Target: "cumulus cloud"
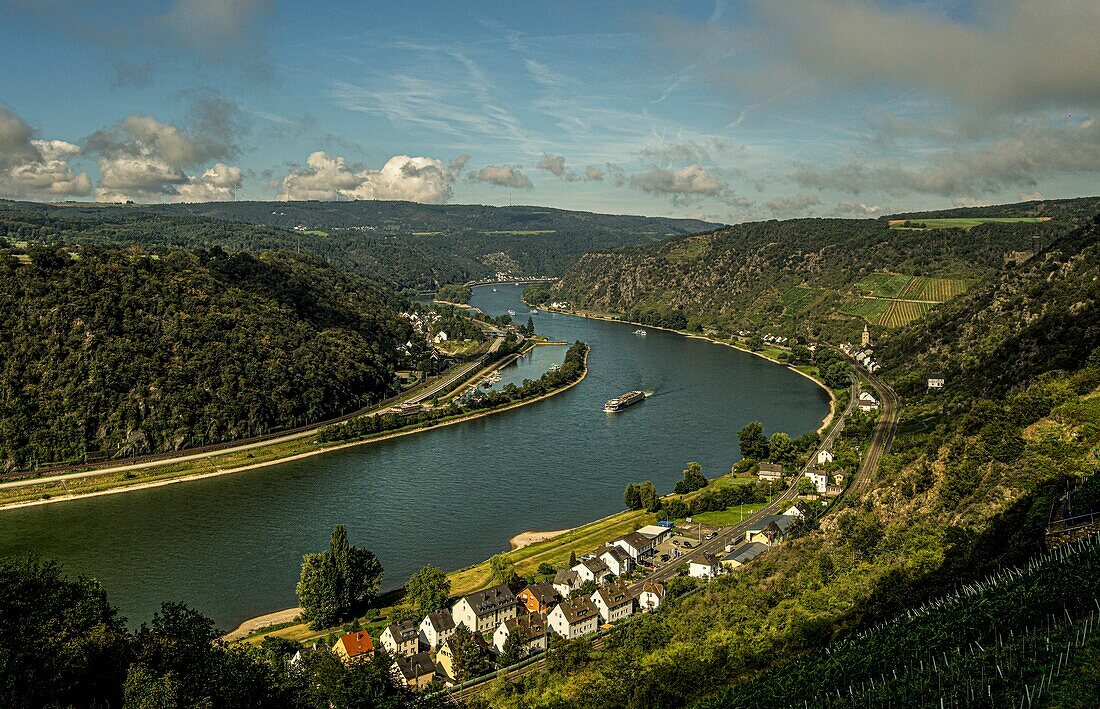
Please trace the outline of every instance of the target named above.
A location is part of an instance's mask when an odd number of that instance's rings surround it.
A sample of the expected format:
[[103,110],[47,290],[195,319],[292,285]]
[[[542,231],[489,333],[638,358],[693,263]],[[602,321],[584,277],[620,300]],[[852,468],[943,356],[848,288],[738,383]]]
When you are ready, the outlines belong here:
[[448,163],[448,173],[453,177],[457,177],[464,169],[471,158],[471,156],[467,154],[463,154],[452,160]]
[[547,171],[556,176],[561,177],[565,172],[565,163],[566,159],[564,155],[554,155],[550,153],[544,153],[542,158],[536,165],[536,169]]
[[207,170],[199,177],[190,177],[187,183],[180,185],[176,188],[176,194],[171,197],[171,201],[186,202],[199,202],[230,201],[235,199],[236,191],[242,186],[243,172],[239,167],[227,165],[219,162]]
[[453,194],[453,182],[457,173],[465,163],[465,156],[451,163],[451,169],[445,167],[441,161],[426,157],[397,156],[390,158],[379,171],[351,165],[342,157],[333,157],[322,151],[317,151],[308,156],[306,168],[294,170],[284,178],[278,199],[283,201],[294,200],[401,200],[424,203],[441,204],[447,202]]
[[723,183],[698,164],[692,164],[679,169],[667,168],[655,168],[631,178],[630,183],[644,192],[677,195],[702,195],[713,196],[718,194],[726,187]]
[[593,165],[586,167],[583,178],[587,181],[603,181],[606,173],[598,167]]
[[863,203],[851,202],[841,202],[836,204],[832,212],[832,216],[843,217],[872,217],[881,214],[882,210],[879,205],[870,206]]
[[972,197],[999,191],[1011,187],[1035,187],[1040,178],[1058,174],[1100,174],[1100,122],[1091,119],[1065,127],[1028,123],[1019,124],[1014,135],[970,151],[943,150],[934,154],[925,165],[914,167],[853,163],[830,169],[803,167],[794,172],[792,179],[801,186],[825,190],[835,190],[858,194],[867,191],[879,191],[893,195],[917,193],[953,197]]
[[533,185],[531,181],[522,171],[521,167],[505,165],[499,166],[488,165],[469,177],[471,180],[495,185],[518,189],[532,189]]
[[779,218],[789,218],[801,216],[805,216],[810,212],[811,208],[821,204],[820,198],[810,195],[798,195],[789,197],[777,198],[766,202],[764,206],[774,215]]
[[50,198],[84,196],[91,192],[91,182],[86,174],[74,172],[68,162],[80,154],[79,146],[60,140],[42,140],[33,138],[34,132],[24,121],[4,106],[0,105],[0,195],[21,198]]

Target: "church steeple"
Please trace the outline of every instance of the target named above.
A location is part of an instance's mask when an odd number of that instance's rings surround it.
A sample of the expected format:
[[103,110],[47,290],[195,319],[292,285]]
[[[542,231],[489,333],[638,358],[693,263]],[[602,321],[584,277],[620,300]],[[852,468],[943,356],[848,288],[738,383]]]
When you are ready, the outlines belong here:
[[861,338],[861,347],[867,347],[870,343],[870,335],[867,324],[865,323]]

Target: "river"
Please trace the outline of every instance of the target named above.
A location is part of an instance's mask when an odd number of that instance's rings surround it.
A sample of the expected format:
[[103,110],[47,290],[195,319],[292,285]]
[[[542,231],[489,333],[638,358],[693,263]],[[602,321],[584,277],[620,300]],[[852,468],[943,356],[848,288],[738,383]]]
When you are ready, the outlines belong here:
[[[445,428],[244,473],[107,496],[0,512],[0,555],[35,553],[60,561],[69,573],[95,575],[132,626],[148,621],[163,600],[182,601],[202,611],[227,630],[247,618],[296,604],[294,589],[303,553],[325,548],[333,526],[346,523],[352,543],[372,548],[386,568],[385,588],[395,587],[426,562],[448,569],[461,568],[507,548],[509,537],[526,529],[565,529],[621,509],[623,487],[630,481],[652,480],[660,492],[669,492],[688,461],[697,459],[710,477],[725,472],[738,457],[736,430],[752,420],[762,420],[768,433],[783,430],[794,436],[816,428],[828,411],[828,396],[813,382],[758,357],[720,345],[652,329],[645,338],[634,334],[635,326],[543,312],[533,317],[538,332],[554,340],[585,340],[591,347],[588,377],[572,390],[533,405]],[[517,322],[526,322],[529,309],[521,303],[521,285],[476,288],[472,303],[493,316],[514,308]],[[564,347],[543,347],[505,372],[503,383],[535,377],[566,354]],[[603,401],[634,388],[653,393],[651,398],[618,414],[604,414]]]

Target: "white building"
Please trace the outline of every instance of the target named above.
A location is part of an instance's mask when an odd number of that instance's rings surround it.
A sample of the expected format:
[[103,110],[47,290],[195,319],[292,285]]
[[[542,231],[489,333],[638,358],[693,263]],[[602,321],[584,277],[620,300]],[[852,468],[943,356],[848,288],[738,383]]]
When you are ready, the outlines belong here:
[[570,569],[577,573],[579,579],[581,584],[589,581],[593,581],[598,584],[604,583],[610,579],[613,574],[606,563],[601,558],[596,558],[582,560],[575,565]]
[[760,481],[773,482],[782,480],[783,474],[782,466],[777,464],[765,462],[761,462],[758,467],[758,478]]
[[719,557],[709,554],[704,554],[702,558],[694,560],[689,563],[689,576],[696,578],[700,578],[709,579],[717,577],[721,572],[722,568]]
[[868,391],[864,391],[860,393],[857,406],[862,412],[869,412],[877,409],[879,405],[877,399]]
[[632,532],[619,539],[614,541],[613,544],[620,547],[636,561],[641,558],[652,554],[655,547],[656,546],[651,538],[637,532]]
[[596,632],[600,618],[599,611],[588,596],[581,597],[566,601],[554,607],[548,616],[549,627],[557,634],[567,639],[575,639]]
[[829,475],[826,471],[815,468],[809,468],[804,474],[814,485],[816,491],[820,494],[825,493],[829,480]]
[[379,638],[381,644],[392,657],[416,655],[419,650],[418,644],[419,638],[417,625],[412,621],[391,624],[384,629]]
[[487,635],[494,631],[500,623],[517,616],[517,603],[515,597],[505,584],[464,596],[453,605],[451,612],[455,625],[464,624],[469,630]]
[[618,546],[611,546],[601,553],[599,557],[613,574],[618,577],[629,573],[634,567],[634,561],[626,551]]
[[646,581],[643,585],[637,599],[639,610],[644,613],[652,612],[658,608],[663,600],[665,594],[665,590],[663,584]]
[[437,650],[444,641],[454,633],[455,627],[451,612],[446,610],[430,613],[421,622],[419,628],[419,636],[421,641],[432,650]]
[[824,465],[833,461],[835,456],[828,450],[823,449],[817,454],[816,461],[817,465]]
[[926,375],[926,382],[928,390],[936,390],[943,389],[945,385],[945,375],[938,373],[935,373]]
[[545,650],[547,646],[547,616],[541,613],[524,614],[501,623],[493,635],[493,647],[499,655],[504,652],[506,642],[510,636],[516,635],[516,642],[522,643],[521,655],[526,655],[538,651]]
[[673,530],[671,527],[656,525],[646,525],[637,530],[638,533],[650,538],[653,542],[654,546],[659,545],[672,536]]
[[634,608],[634,600],[624,585],[616,583],[602,586],[595,591],[591,597],[592,601],[597,608],[602,619],[606,623],[612,623],[632,615]]

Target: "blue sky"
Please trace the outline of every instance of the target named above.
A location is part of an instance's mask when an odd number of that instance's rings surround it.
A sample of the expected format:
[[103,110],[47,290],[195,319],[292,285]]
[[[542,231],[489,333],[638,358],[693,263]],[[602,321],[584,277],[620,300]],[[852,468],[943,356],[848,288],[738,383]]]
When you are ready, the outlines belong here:
[[1096,194],[1100,167],[1100,126],[1094,118],[1100,99],[1100,3],[1071,0],[1046,4],[1003,2],[888,3],[831,0],[681,3],[400,3],[173,0],[128,2],[11,1],[0,6],[0,195],[23,198],[165,201],[224,199],[373,198],[492,204],[522,203],[588,210],[702,217],[730,222],[802,215],[873,216],[889,211]]

